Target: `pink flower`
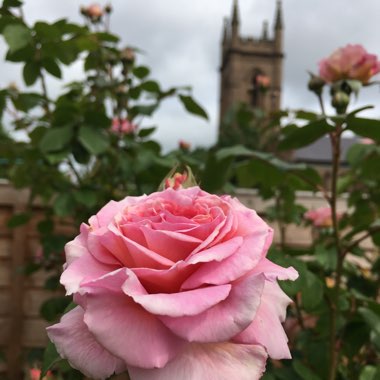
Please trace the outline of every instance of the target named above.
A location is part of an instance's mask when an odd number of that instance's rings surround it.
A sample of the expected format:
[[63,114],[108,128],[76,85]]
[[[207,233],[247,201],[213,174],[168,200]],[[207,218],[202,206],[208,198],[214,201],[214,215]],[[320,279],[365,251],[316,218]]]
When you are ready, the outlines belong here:
[[375,143],[376,142],[372,139],[368,138],[362,138],[360,141],[361,144],[367,145],[371,145]]
[[347,46],[338,49],[329,57],[324,59],[319,62],[319,75],[327,82],[333,82],[344,79],[354,79],[360,81],[365,84],[370,80],[370,78],[380,71],[380,61],[378,61],[377,56],[369,53],[360,45],[352,45],[348,44]]
[[100,19],[103,15],[103,10],[101,6],[99,4],[95,3],[93,4],[86,8],[87,15],[91,18],[94,19]]
[[256,78],[256,83],[259,87],[260,89],[265,90],[269,88],[270,84],[270,78],[268,76],[264,75],[257,75]]
[[187,172],[182,174],[177,172],[171,177],[166,179],[165,182],[165,188],[172,188],[175,190],[181,189],[182,187],[182,185],[188,178]]
[[186,151],[188,151],[190,149],[191,145],[189,142],[183,140],[179,140],[179,143],[178,144],[180,149]]
[[[31,368],[29,371],[29,376],[30,380],[38,380],[40,379],[41,371],[40,369],[35,368]],[[47,374],[42,380],[52,380],[53,378],[51,371],[48,371]]]
[[137,126],[127,119],[115,118],[113,118],[112,122],[111,131],[115,133],[122,134],[130,134],[135,132],[137,128]]
[[[331,208],[329,207],[321,207],[314,210],[310,210],[305,213],[304,215],[305,219],[306,219],[312,222],[312,224],[316,227],[331,227],[332,225],[332,215]],[[338,220],[342,218],[342,213],[338,213],[337,218],[338,216]]]
[[267,355],[275,359],[290,358],[286,335],[281,324],[285,318],[287,306],[291,301],[279,287],[276,280],[295,279],[299,276],[294,269],[280,267],[267,259],[266,254],[272,240],[273,231],[254,211],[244,207],[235,197],[211,195],[197,187],[175,190],[171,188],[147,196],[127,197],[119,202],[111,201],[89,220],[89,224],[82,224],[79,235],[66,245],[66,262],[61,281],[78,306],[63,316],[60,322],[48,328],[48,334],[61,356],[68,359],[71,365],[90,377],[100,379],[128,370],[132,380],[185,380],[226,379],[257,380],[264,373]]

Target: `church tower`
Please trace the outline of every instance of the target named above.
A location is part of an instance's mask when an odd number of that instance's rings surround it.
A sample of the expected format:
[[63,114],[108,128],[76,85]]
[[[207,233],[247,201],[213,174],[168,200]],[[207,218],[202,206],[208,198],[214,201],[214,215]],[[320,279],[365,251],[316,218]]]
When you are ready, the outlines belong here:
[[282,69],[284,56],[283,49],[283,26],[282,5],[280,0],[277,1],[274,24],[273,33],[269,33],[268,24],[265,20],[260,38],[240,37],[240,21],[238,0],[234,0],[231,19],[225,19],[223,29],[221,62],[220,71],[220,125],[227,110],[235,104],[243,102],[254,107],[259,107],[268,112],[279,110],[281,99]]

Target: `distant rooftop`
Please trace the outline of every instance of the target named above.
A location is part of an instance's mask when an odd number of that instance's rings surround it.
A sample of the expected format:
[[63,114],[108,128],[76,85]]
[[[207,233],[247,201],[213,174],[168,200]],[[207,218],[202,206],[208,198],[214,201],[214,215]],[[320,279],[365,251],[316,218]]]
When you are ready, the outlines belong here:
[[[294,157],[295,161],[299,162],[303,162],[313,164],[325,165],[329,165],[331,162],[332,153],[330,139],[326,137],[318,140],[312,144],[304,148],[294,151]],[[341,143],[341,151],[342,163],[345,164],[346,162],[346,156],[347,152],[351,146],[359,142],[361,138],[355,137],[348,137],[346,138],[342,138]]]

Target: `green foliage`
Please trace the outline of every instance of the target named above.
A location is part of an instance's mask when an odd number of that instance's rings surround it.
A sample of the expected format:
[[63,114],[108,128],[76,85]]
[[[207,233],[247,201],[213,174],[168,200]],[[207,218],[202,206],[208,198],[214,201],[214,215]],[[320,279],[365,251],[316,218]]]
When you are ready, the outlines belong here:
[[281,150],[286,150],[297,149],[309,145],[320,138],[333,130],[333,126],[329,124],[326,119],[322,119],[313,121],[306,125],[305,126],[292,128],[292,129],[289,133],[285,134],[284,139],[280,143],[278,147]]
[[180,93],[179,98],[182,103],[187,111],[193,114],[201,117],[207,120],[208,116],[204,109],[190,96],[182,95]]

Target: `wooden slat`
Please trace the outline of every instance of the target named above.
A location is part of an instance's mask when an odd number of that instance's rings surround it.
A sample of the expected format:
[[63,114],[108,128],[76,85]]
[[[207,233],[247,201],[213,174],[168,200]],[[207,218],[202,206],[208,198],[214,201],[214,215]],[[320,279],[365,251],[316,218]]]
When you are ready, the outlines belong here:
[[0,346],[7,346],[9,341],[10,335],[10,318],[8,318],[0,317]]
[[22,343],[23,347],[32,348],[45,347],[49,341],[46,332],[46,327],[52,324],[41,319],[24,319],[24,331],[22,339]]
[[46,271],[41,269],[26,277],[25,279],[25,283],[26,289],[31,288],[43,288],[45,282],[51,275],[55,273],[56,272],[50,271]]
[[0,240],[0,259],[5,258],[9,258],[11,255],[11,244],[12,242],[10,237],[1,237]]
[[[64,291],[59,291],[53,292],[42,289],[30,289],[25,292],[23,302],[23,313],[26,318],[34,317],[35,318],[40,316],[39,310],[42,304],[47,300],[53,297],[58,296],[64,296]],[[1,298],[1,292],[0,295]]]
[[10,260],[0,260],[0,286],[3,287],[9,287],[11,283],[11,264]]
[[9,314],[9,310],[11,301],[10,297],[10,293],[9,289],[5,288],[1,289],[0,290],[0,317]]
[[[21,378],[22,374],[22,347],[23,325],[23,303],[24,281],[24,276],[21,269],[25,263],[26,251],[26,246],[27,226],[23,224],[23,226],[13,229],[13,234],[11,262],[11,275],[12,281],[10,291],[12,301],[10,307],[10,316],[11,320],[10,329],[11,338],[8,343],[7,357],[8,375],[9,380],[17,380]],[[24,205],[16,205],[14,210],[16,213],[24,211]]]

